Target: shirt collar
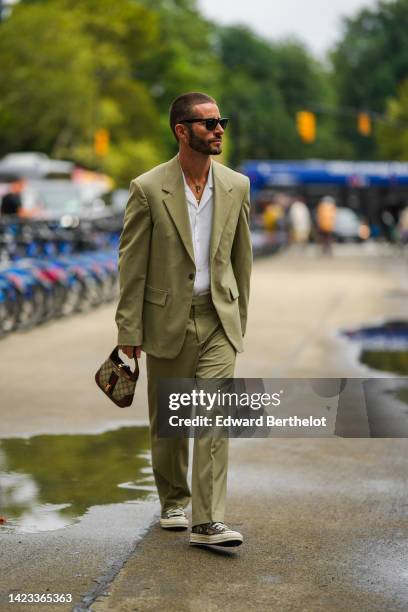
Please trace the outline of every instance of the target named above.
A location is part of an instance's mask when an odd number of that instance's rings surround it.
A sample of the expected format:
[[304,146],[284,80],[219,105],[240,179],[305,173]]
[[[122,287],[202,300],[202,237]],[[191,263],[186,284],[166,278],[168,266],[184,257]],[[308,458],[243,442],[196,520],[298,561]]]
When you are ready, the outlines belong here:
[[212,160],[211,160],[209,172],[207,182],[209,188],[212,189],[213,189],[213,164]]

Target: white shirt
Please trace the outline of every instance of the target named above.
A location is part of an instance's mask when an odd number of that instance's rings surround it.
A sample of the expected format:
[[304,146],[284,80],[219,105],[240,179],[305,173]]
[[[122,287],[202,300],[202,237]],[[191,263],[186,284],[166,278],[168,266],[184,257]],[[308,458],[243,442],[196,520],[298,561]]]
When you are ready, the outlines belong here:
[[210,248],[212,227],[213,209],[213,171],[211,162],[210,169],[204,191],[199,204],[197,202],[196,198],[188,184],[182,171],[189,216],[196,269],[196,274],[193,289],[193,294],[196,295],[202,294],[210,291]]

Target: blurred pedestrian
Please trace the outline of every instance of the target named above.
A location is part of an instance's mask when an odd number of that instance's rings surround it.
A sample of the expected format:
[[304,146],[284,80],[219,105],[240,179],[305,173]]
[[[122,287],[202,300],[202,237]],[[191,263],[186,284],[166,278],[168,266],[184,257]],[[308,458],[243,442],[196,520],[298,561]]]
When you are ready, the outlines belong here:
[[290,206],[288,215],[289,217],[291,241],[297,244],[306,244],[309,240],[311,229],[311,216],[308,208],[304,201],[297,199]]
[[398,221],[398,228],[399,232],[400,240],[402,244],[407,244],[408,242],[408,206],[405,206],[400,213]]
[[281,205],[275,202],[269,202],[265,207],[262,214],[262,222],[264,227],[268,232],[273,233],[277,231],[281,227],[284,217],[284,211]]
[[383,227],[383,232],[386,238],[389,242],[394,243],[398,242],[398,230],[399,230],[396,219],[393,213],[389,209],[384,209],[381,214],[381,219]]
[[18,215],[22,205],[22,202],[20,192],[20,182],[10,184],[10,190],[2,198],[1,206],[0,211],[2,216],[11,215]]
[[331,253],[333,238],[334,240],[334,235],[336,215],[336,203],[334,198],[330,196],[324,196],[318,203],[316,211],[316,223],[320,242],[321,242],[323,253]]
[[249,224],[249,179],[210,158],[222,153],[222,139],[228,120],[220,118],[220,112],[214,99],[202,93],[190,93],[177,97],[170,109],[170,125],[179,147],[178,155],[132,181],[119,250],[119,264],[121,292],[116,317],[119,344],[128,357],[146,351],[153,471],[161,504],[160,527],[167,529],[186,529],[189,524],[184,510],[192,499],[192,530],[189,543],[228,546],[238,546],[244,541],[241,534],[228,528],[223,522],[226,498],[228,437],[195,437],[191,493],[187,482],[189,439],[184,437],[157,437],[159,379],[206,379],[233,378],[237,351],[242,352],[246,325],[252,257]]

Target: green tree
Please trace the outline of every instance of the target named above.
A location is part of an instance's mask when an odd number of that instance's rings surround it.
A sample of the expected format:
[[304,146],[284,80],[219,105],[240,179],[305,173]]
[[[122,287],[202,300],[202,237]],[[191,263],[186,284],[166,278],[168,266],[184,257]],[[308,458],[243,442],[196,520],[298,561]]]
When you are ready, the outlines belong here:
[[[0,61],[3,67],[0,88],[0,126],[3,136],[0,153],[18,149],[37,149],[108,171],[124,185],[132,177],[174,154],[176,143],[168,125],[168,111],[171,101],[181,93],[194,90],[204,91],[218,99],[223,114],[232,117],[227,133],[225,152],[234,166],[246,158],[352,157],[355,153],[355,117],[338,120],[336,105],[354,104],[346,95],[349,84],[354,82],[353,63],[372,43],[366,40],[359,49],[354,31],[361,32],[351,19],[349,29],[333,56],[337,71],[335,79],[296,39],[273,44],[243,26],[219,27],[203,18],[194,0],[64,0],[22,0],[8,19],[0,25]],[[296,113],[301,110],[312,110],[317,116],[317,137],[313,143],[303,144],[296,130]],[[92,138],[98,128],[108,129],[110,136],[110,151],[103,159],[95,157]],[[395,0],[392,5],[407,6],[408,0]],[[359,51],[349,56],[348,42]]]
[[90,42],[77,25],[77,14],[62,13],[57,6],[37,6],[29,7],[17,6],[11,17],[0,25],[0,57],[2,77],[0,81],[0,111],[1,153],[16,149],[36,149],[49,152],[62,141],[68,142],[91,137],[90,129],[97,89],[93,78],[94,58]]
[[336,94],[333,85],[330,71],[312,56],[303,44],[293,39],[289,39],[273,46],[278,68],[278,86],[282,94],[286,112],[290,117],[293,125],[294,118],[299,111],[308,110],[316,114],[317,130],[315,142],[307,145],[301,144],[296,134],[296,151],[290,152],[287,156],[306,157],[337,158],[347,156],[348,150],[347,143],[335,136],[336,123],[335,118]]
[[144,6],[156,14],[158,21],[158,36],[154,46],[141,64],[135,67],[134,74],[148,86],[160,114],[161,137],[168,155],[174,154],[177,146],[168,124],[168,113],[171,102],[180,94],[190,91],[202,91],[218,99],[220,90],[221,64],[215,40],[215,27],[200,14],[196,0],[137,0]]
[[[157,109],[146,85],[134,76],[137,60],[141,62],[158,33],[155,15],[141,5],[128,0],[117,0],[113,6],[108,0],[77,2],[70,0],[43,1],[28,4],[21,4],[14,9],[11,17],[0,25],[0,60],[2,64],[2,79],[0,87],[0,125],[3,135],[1,152],[23,149],[34,149],[44,151],[58,157],[67,157],[109,172],[121,168],[118,178],[123,182],[148,168],[155,150],[154,163],[160,162],[164,151],[160,149],[160,131],[157,124]],[[112,144],[109,154],[102,160],[96,158],[93,149],[93,139],[96,130],[102,127],[109,130]],[[120,160],[120,155],[126,155],[130,145],[147,139],[156,145],[149,148],[146,163],[142,155],[135,156],[133,171],[126,159]],[[129,168],[129,175],[126,179],[123,170]]]
[[303,158],[309,156],[329,156],[331,152],[333,122],[324,115],[320,118],[316,142],[308,145],[301,142],[296,129],[296,112],[303,109],[316,110],[330,101],[330,85],[329,80],[322,67],[312,58],[304,47],[296,41],[290,40],[277,44],[273,44],[260,38],[247,28],[234,26],[219,29],[218,34],[220,53],[224,68],[221,101],[227,115],[231,116],[231,159],[237,165],[243,158]]
[[380,123],[377,130],[378,148],[380,157],[393,160],[408,160],[408,80],[405,80],[398,89],[397,97],[388,99],[386,110],[386,120]]
[[[27,21],[24,33],[28,49],[27,74],[35,74],[32,65],[36,56],[41,58],[38,78],[42,78],[43,99],[48,100],[48,82],[56,83],[53,106],[61,118],[62,127],[50,125],[45,139],[42,126],[40,135],[32,132],[32,114],[21,104],[18,108],[11,104],[3,109],[3,122],[8,124],[11,115],[18,122],[25,113],[27,125],[24,133],[10,125],[10,136],[2,152],[12,149],[35,148],[60,156],[70,157],[89,166],[99,166],[112,173],[123,182],[174,153],[176,145],[168,125],[168,109],[171,102],[180,93],[191,90],[203,90],[217,97],[221,68],[214,42],[214,27],[200,15],[195,0],[116,0],[114,4],[109,0],[22,0],[6,24],[10,34],[0,49],[0,58],[9,47],[9,77],[7,86],[11,96],[15,88],[25,93],[26,85],[23,81],[14,86],[12,72],[19,59],[17,50],[21,21]],[[102,127],[109,130],[111,141],[109,154],[102,161],[95,158],[92,143],[95,130]],[[70,98],[70,83],[74,83],[77,72],[83,76],[78,91],[71,96],[77,105],[72,118],[64,121],[64,105]],[[65,55],[78,59],[86,50],[89,63],[86,70],[75,64],[72,68],[64,59]],[[45,41],[47,32],[58,32],[60,36],[53,43]],[[76,119],[80,126],[75,131],[71,126]],[[51,65],[53,70],[52,79],[48,78]],[[72,29],[81,40],[73,36]],[[31,139],[21,137],[22,132]]]
[[[390,2],[379,2],[375,8],[362,10],[355,17],[344,20],[344,35],[332,54],[334,70],[334,82],[338,95],[338,102],[341,107],[364,110],[368,109],[380,113],[384,112],[387,98],[396,94],[397,87],[408,75],[408,0],[394,0]],[[375,132],[370,138],[359,135],[356,129],[356,117],[351,113],[349,116],[341,116],[338,122],[338,133],[349,140],[353,145],[356,157],[375,157],[377,153]]]

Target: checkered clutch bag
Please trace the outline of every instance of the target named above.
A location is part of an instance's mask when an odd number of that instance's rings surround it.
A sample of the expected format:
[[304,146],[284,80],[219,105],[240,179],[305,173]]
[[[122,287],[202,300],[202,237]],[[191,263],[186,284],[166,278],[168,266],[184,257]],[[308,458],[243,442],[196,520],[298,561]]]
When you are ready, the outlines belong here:
[[131,405],[133,400],[136,385],[139,375],[139,368],[137,358],[134,356],[135,364],[135,368],[133,372],[120,358],[118,352],[118,347],[115,347],[110,355],[101,366],[95,374],[95,380],[100,389],[119,407],[126,407]]

